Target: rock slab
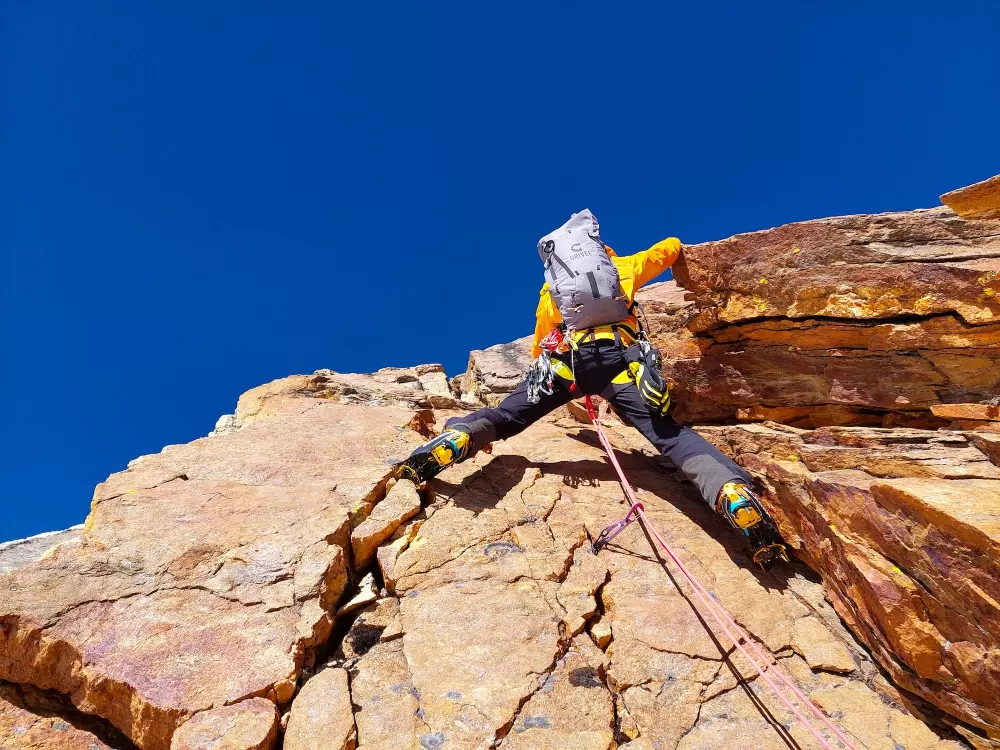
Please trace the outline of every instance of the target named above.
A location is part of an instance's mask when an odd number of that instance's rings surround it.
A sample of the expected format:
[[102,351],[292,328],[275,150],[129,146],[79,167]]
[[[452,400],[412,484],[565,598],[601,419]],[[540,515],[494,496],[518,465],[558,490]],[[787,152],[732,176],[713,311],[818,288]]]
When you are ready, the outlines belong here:
[[970,437],[959,433],[855,428],[826,428],[806,432],[776,425],[702,428],[702,433],[764,479],[782,530],[797,555],[822,575],[828,596],[840,616],[898,684],[991,736],[1000,736],[1000,639],[1000,479],[993,464]]

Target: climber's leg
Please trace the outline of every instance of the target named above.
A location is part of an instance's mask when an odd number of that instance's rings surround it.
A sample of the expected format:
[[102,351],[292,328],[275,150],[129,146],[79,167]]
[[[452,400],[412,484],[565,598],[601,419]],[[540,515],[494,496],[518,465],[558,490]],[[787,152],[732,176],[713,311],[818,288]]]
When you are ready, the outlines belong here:
[[624,420],[636,428],[693,483],[707,503],[714,507],[723,487],[727,482],[750,483],[752,478],[746,471],[706,440],[689,428],[680,425],[668,415],[654,414],[642,399],[633,380],[609,384],[601,394]]
[[533,404],[528,401],[526,380],[520,385],[496,407],[487,407],[476,411],[464,417],[455,417],[448,420],[442,433],[416,450],[400,467],[401,474],[419,482],[428,480],[450,465],[467,459],[495,440],[503,440],[518,434],[539,419],[572,399],[567,387],[557,382],[552,394],[541,394],[538,403]]
[[696,486],[705,501],[718,513],[724,517],[747,538],[754,561],[763,566],[776,557],[786,557],[785,548],[775,524],[751,488],[752,480],[748,473],[709,442],[689,428],[679,425],[670,416],[651,411],[642,399],[634,382],[623,378],[616,378],[601,394],[627,422],[634,426]]

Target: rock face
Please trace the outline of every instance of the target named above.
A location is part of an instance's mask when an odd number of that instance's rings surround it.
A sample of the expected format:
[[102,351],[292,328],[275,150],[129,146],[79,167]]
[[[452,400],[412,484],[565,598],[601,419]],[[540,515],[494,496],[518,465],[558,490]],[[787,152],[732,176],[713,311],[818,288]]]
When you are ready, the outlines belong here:
[[322,396],[291,396],[277,385],[275,401],[257,396],[258,412],[239,432],[200,440],[140,459],[97,487],[81,545],[66,545],[42,559],[5,574],[0,592],[0,678],[66,693],[80,710],[105,717],[142,748],[168,748],[175,731],[191,718],[229,706],[258,715],[260,698],[282,707],[291,702],[300,675],[330,635],[335,607],[348,583],[351,526],[361,523],[382,496],[390,465],[423,441],[421,414],[406,407],[368,407],[331,402]]
[[462,407],[457,397],[452,391],[443,367],[437,363],[408,368],[383,368],[371,374],[345,374],[323,369],[309,376],[297,375],[277,380],[250,390],[240,397],[235,414],[221,416],[212,435],[230,434],[257,419],[283,413],[286,408],[296,409],[296,401],[305,398],[316,398],[346,405],[381,406],[403,406],[414,409]]
[[[439,365],[292,376],[249,391],[209,437],[141,457],[97,487],[84,529],[51,549],[49,539],[0,560],[0,747],[141,750],[324,748],[344,750],[612,749],[813,748],[813,740],[698,609],[691,592],[634,523],[596,556],[590,542],[628,506],[591,429],[572,410],[553,413],[520,435],[452,469],[419,491],[406,481],[390,486],[391,467],[469,403],[495,403],[524,376],[530,339],[475,352],[455,391]],[[997,414],[1000,220],[969,220],[938,210],[806,222],[686,249],[678,279],[641,292],[651,334],[663,352],[683,417],[700,420],[702,433],[753,471],[798,560],[763,572],[753,569],[739,539],[629,428],[609,418],[610,436],[651,520],[685,562],[750,634],[862,750],[1000,748],[1000,418]]]
[[0,573],[5,573],[34,561],[38,559],[59,545],[78,543],[82,535],[82,524],[60,532],[50,532],[37,535],[29,538],[7,542],[0,544]]
[[[549,417],[520,436],[495,446],[494,454],[454,468],[431,485],[433,496],[413,534],[383,572],[395,595],[382,600],[384,608],[359,618],[348,634],[338,662],[350,670],[359,748],[615,748],[634,738],[651,747],[723,748],[735,737],[748,737],[747,747],[785,747],[746,691],[754,690],[781,721],[788,721],[773,697],[758,687],[741,687],[729,664],[749,680],[746,665],[737,665],[700,622],[687,590],[672,578],[638,527],[632,526],[598,557],[591,552],[589,540],[624,513],[620,489],[587,428],[572,419]],[[959,744],[941,739],[910,714],[824,601],[821,586],[797,568],[774,574],[752,573],[736,539],[700,500],[648,457],[631,451],[636,436],[623,431],[614,436],[624,452],[620,456],[656,524],[723,601],[817,699],[859,714],[851,733],[866,747],[958,748]],[[801,727],[792,726],[792,736],[809,747]]]
[[682,418],[693,421],[772,418],[805,426],[832,424],[937,425],[930,408],[939,404],[977,402],[997,397],[1000,378],[1000,222],[967,220],[944,209],[810,221],[687,248],[674,270],[679,283],[694,293],[697,313],[688,324],[702,353],[699,358],[671,363]]
[[[144,457],[97,488],[83,541],[4,575],[0,662],[4,679],[57,690],[86,712],[105,718],[140,748],[489,748],[725,747],[738,735],[757,747],[785,746],[769,720],[787,724],[792,738],[808,747],[806,734],[723,643],[706,630],[686,590],[655,555],[637,525],[596,556],[589,540],[625,512],[620,489],[588,427],[569,417],[552,417],[432,482],[415,516],[405,482],[384,496],[389,464],[421,442],[432,416],[406,407],[339,404],[317,395],[288,396],[288,384],[277,383],[237,430]],[[861,747],[956,748],[961,746],[914,715],[912,705],[884,678],[824,600],[822,585],[801,565],[769,573],[752,572],[739,540],[701,501],[639,448],[641,437],[619,426],[612,438],[651,518],[742,623],[828,711],[852,717],[848,729]],[[375,571],[384,587],[376,602],[369,582],[356,594],[351,532],[375,517],[383,531]],[[342,609],[344,640],[331,643],[338,600],[358,602]],[[287,713],[284,732],[276,735],[277,712]],[[316,654],[333,652],[329,665],[316,662]],[[453,412],[434,413],[438,425]]]
[[1000,641],[1000,469],[975,447],[975,435],[899,429],[829,428],[803,431],[774,424],[700,428],[703,434],[765,479],[784,535],[802,559],[822,575],[828,596],[838,613],[900,685],[983,730],[1000,737]]

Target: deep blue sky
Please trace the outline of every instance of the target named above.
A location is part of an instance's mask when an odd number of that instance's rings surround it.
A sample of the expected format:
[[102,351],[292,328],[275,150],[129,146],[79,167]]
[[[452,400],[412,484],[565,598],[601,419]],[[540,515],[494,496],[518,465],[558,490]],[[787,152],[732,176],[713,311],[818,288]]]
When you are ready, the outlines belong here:
[[277,377],[323,368],[363,372],[386,366],[442,361],[452,375],[464,369],[468,351],[528,333],[541,275],[534,241],[585,205],[599,215],[606,240],[622,253],[641,249],[669,234],[693,243],[800,219],[936,205],[939,193],[1000,173],[1000,6],[994,2],[417,3],[105,2],[14,0],[0,5],[0,483],[0,541],[82,521],[95,484],[136,456],[204,435],[243,391]]

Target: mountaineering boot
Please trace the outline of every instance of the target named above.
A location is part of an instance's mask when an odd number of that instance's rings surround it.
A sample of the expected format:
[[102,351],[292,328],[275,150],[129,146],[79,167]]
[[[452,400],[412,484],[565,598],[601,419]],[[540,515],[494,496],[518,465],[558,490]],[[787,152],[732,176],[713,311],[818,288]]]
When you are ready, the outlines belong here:
[[788,562],[786,547],[773,520],[761,502],[747,485],[730,481],[723,486],[714,509],[745,535],[749,543],[751,558],[763,569],[778,557]]
[[446,428],[441,434],[418,448],[398,467],[398,476],[410,479],[416,483],[422,483],[434,477],[447,467],[463,460],[470,455],[471,434],[460,429]]

